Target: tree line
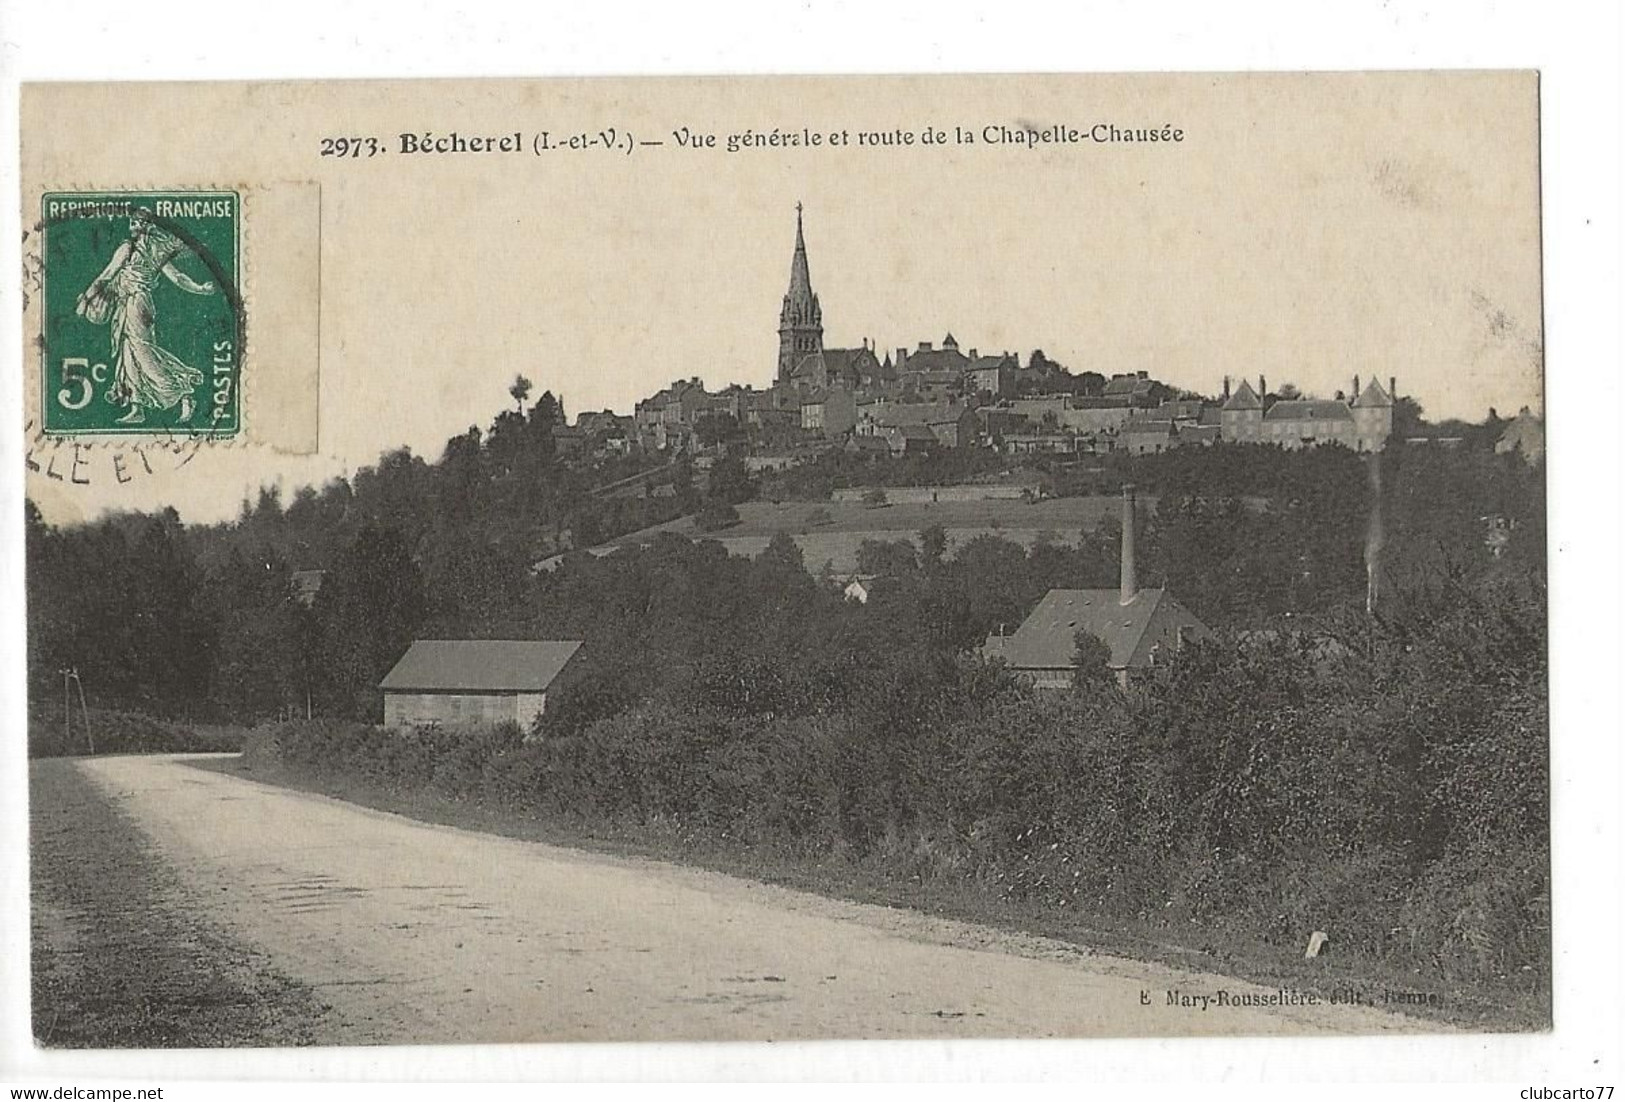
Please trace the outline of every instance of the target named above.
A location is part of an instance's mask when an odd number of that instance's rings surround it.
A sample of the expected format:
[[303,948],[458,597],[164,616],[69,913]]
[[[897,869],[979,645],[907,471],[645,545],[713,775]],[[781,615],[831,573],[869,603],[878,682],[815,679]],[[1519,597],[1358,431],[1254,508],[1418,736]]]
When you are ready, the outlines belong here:
[[[687,837],[865,863],[892,875],[958,879],[990,893],[1164,924],[1233,925],[1285,945],[1331,914],[1357,951],[1447,975],[1539,986],[1548,972],[1544,471],[1485,446],[1390,448],[1378,461],[1332,446],[1296,451],[1239,444],[1106,459],[1094,477],[1136,484],[1149,504],[1137,535],[1140,584],[1167,586],[1216,633],[1127,694],[1086,668],[1074,692],[1035,694],[979,654],[988,633],[1017,625],[1048,588],[1116,586],[1117,522],[1020,545],[992,534],[953,547],[940,529],[863,545],[859,565],[877,578],[868,604],[851,601],[782,532],[754,559],[670,533],[600,558],[579,551],[587,540],[767,490],[733,468],[703,490],[685,468],[672,495],[605,498],[592,491],[637,471],[637,459],[564,459],[551,450],[557,403],[547,395],[451,440],[436,463],[399,450],[347,480],[281,498],[266,490],[231,523],[187,526],[171,511],[54,528],[28,506],[29,673],[35,701],[49,699],[63,667],[78,668],[93,704],[157,716],[242,721],[311,713],[318,721],[279,727],[260,750],[299,768],[334,770],[606,823],[675,824]],[[581,666],[535,732],[379,732],[377,683],[414,637],[582,638]],[[309,606],[295,596],[294,570],[326,571]]]
[[[678,463],[670,495],[600,496],[592,491],[640,470],[638,458],[556,456],[551,431],[564,417],[553,395],[542,394],[527,412],[516,387],[514,408],[449,440],[437,463],[398,449],[349,479],[299,489],[288,504],[267,488],[230,523],[187,526],[172,512],[113,515],[91,524],[56,529],[27,506],[29,673],[35,693],[47,692],[63,668],[76,668],[97,703],[160,715],[246,721],[293,712],[371,719],[378,714],[377,682],[414,636],[585,638],[594,662],[612,667],[615,653],[639,656],[625,668],[680,666],[694,653],[753,653],[787,601],[812,602],[793,614],[809,641],[785,662],[805,667],[833,634],[883,620],[895,634],[882,645],[962,656],[1001,626],[1012,630],[1049,587],[1115,586],[1118,530],[1115,518],[1090,531],[1045,533],[1031,549],[991,535],[951,549],[940,531],[860,547],[859,571],[879,578],[871,610],[850,608],[787,539],[774,542],[774,586],[746,576],[765,567],[731,560],[714,545],[683,546],[674,538],[600,559],[571,551],[696,510],[725,511],[750,497],[795,489],[816,499],[831,480],[858,484],[965,476],[987,462],[974,454],[881,461],[834,451],[791,472],[803,486],[750,479],[738,454],[717,461],[703,491],[687,463]],[[1219,632],[1295,624],[1363,602],[1369,570],[1387,595],[1467,578],[1544,576],[1544,472],[1488,448],[1392,448],[1377,461],[1334,446],[1288,452],[1263,445],[1220,445],[1151,455],[1105,457],[1091,490],[1135,482],[1147,503],[1139,535],[1140,584],[1165,587]],[[310,569],[325,572],[313,603],[297,599],[291,575]],[[537,563],[557,554],[559,569],[539,572]],[[1053,493],[1077,488],[1051,476]]]

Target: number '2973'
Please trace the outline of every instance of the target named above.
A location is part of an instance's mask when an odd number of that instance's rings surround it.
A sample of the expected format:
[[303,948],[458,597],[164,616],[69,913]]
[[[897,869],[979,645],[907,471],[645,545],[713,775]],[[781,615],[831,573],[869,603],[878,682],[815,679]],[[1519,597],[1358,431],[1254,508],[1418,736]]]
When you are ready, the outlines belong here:
[[384,148],[375,136],[353,136],[351,137],[324,137],[320,139],[320,156],[326,157],[353,158],[372,157],[384,152]]

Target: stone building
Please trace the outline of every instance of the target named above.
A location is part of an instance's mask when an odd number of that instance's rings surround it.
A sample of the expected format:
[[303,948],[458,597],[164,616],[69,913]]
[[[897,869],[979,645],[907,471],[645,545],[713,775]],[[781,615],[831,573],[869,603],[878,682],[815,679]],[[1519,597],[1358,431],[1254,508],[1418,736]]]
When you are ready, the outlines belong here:
[[830,388],[809,392],[800,403],[801,418],[800,425],[803,430],[817,433],[828,438],[838,438],[852,431],[857,421],[857,401],[853,390],[843,386],[835,386]]
[[1064,689],[1072,686],[1077,675],[1077,635],[1083,631],[1098,638],[1108,648],[1107,667],[1122,687],[1127,688],[1135,677],[1148,674],[1187,643],[1210,637],[1209,629],[1163,589],[1139,589],[1135,570],[1135,504],[1132,486],[1125,488],[1119,589],[1051,589],[1011,636],[1001,632],[988,638],[982,650],[985,657],[1000,659],[1013,672],[1039,689]]
[[1288,448],[1308,447],[1331,442],[1362,452],[1383,450],[1391,433],[1393,420],[1393,379],[1386,391],[1374,376],[1362,391],[1358,376],[1354,377],[1353,401],[1338,399],[1298,399],[1266,401],[1266,382],[1261,376],[1257,392],[1244,380],[1225,402],[1220,413],[1220,437],[1224,442],[1273,444]]
[[548,692],[556,687],[583,643],[573,641],[455,640],[416,640],[379,685],[384,697],[384,726],[395,727],[422,725],[473,726],[513,722],[526,729],[546,712]]

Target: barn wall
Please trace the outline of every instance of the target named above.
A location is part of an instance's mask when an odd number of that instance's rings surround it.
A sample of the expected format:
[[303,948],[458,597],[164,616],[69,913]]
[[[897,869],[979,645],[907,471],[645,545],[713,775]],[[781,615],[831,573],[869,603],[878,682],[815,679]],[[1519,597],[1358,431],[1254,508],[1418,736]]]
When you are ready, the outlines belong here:
[[545,712],[547,694],[544,692],[531,694],[522,693],[517,695],[515,699],[517,721],[523,730],[528,732],[536,719]]
[[521,717],[520,697],[515,694],[474,694],[386,692],[384,696],[384,724],[390,728],[429,724],[453,726],[493,725],[504,722],[517,722],[528,725],[528,716]]

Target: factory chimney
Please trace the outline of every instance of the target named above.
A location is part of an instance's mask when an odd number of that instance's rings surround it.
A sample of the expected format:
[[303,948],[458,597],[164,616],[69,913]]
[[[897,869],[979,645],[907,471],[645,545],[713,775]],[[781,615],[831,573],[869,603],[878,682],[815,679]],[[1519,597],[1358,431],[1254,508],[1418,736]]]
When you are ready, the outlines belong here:
[[1120,604],[1125,606],[1132,602],[1137,591],[1135,567],[1135,492],[1133,484],[1126,484],[1123,490],[1123,505],[1120,592]]

